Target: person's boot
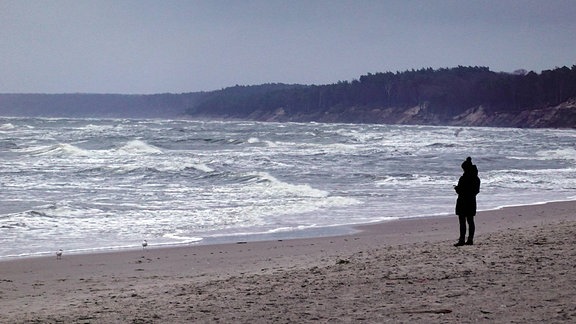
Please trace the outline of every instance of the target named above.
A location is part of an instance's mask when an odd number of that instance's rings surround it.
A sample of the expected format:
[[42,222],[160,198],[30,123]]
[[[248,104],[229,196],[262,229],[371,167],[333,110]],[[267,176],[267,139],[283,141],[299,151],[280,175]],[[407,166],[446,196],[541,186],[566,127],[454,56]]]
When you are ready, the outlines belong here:
[[465,245],[465,244],[464,240],[459,240],[458,242],[453,245],[456,247],[457,247]]
[[473,245],[473,238],[471,238],[469,237],[467,241],[466,240],[465,245]]

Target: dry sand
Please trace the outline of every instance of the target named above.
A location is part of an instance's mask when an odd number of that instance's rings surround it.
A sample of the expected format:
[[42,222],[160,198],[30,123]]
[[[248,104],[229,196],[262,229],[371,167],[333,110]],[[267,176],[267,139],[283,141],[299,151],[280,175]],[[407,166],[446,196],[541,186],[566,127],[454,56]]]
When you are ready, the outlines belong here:
[[147,250],[79,255],[64,255],[61,260],[51,257],[17,259],[0,262],[0,323],[293,323],[314,322],[337,323],[468,323],[472,322],[543,323],[576,322],[576,202],[559,202],[483,212],[476,216],[477,232],[475,246],[453,247],[458,229],[456,216],[406,220],[364,226],[356,234],[337,237],[166,248],[154,248],[153,241]]

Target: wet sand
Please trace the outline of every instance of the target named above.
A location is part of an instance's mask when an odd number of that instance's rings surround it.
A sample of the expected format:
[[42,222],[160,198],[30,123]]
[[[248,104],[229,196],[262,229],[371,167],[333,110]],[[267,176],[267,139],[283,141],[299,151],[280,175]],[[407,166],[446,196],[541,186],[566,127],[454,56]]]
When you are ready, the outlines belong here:
[[61,260],[51,257],[14,259],[0,262],[0,323],[13,323],[282,323],[322,322],[331,323],[381,323],[414,322],[418,323],[483,322],[555,323],[576,321],[576,202],[558,202],[540,205],[514,207],[479,213],[476,217],[477,230],[475,246],[453,247],[458,234],[457,216],[411,219],[361,226],[356,234],[332,237],[160,248],[151,243],[147,249],[108,253],[67,255],[65,250]]

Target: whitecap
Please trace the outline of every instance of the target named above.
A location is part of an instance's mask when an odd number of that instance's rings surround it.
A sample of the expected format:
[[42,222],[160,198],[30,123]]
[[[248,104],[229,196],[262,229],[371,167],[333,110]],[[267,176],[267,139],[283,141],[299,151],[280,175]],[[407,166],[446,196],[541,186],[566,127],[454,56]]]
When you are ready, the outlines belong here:
[[279,180],[267,172],[251,172],[244,176],[245,181],[266,184],[268,194],[289,194],[301,197],[324,197],[328,196],[328,192],[311,187],[309,184],[292,184],[285,182]]
[[0,131],[12,130],[16,128],[15,127],[13,124],[9,123],[5,124],[0,125]]
[[279,146],[274,142],[270,141],[269,141],[264,141],[264,143],[268,146],[266,147],[275,148]]
[[13,150],[20,152],[28,153],[32,155],[67,155],[88,156],[92,154],[90,151],[82,149],[73,145],[65,143],[60,143],[55,145],[45,146],[33,147],[22,149]]
[[152,145],[140,140],[131,140],[124,145],[118,150],[120,151],[128,153],[140,153],[157,154],[161,154],[164,152],[158,148]]
[[[184,236],[180,234],[176,233],[167,233],[163,235],[164,238],[177,241],[182,244],[183,243],[191,243],[198,242],[203,240],[203,238],[199,237]],[[175,244],[173,243],[165,243],[168,244]]]
[[215,170],[206,165],[202,163],[198,164],[195,164],[188,166],[199,171],[201,171],[206,173],[210,173],[215,171]]
[[576,160],[576,149],[572,148],[562,148],[564,149],[550,150],[546,150],[540,151],[536,153],[539,158],[545,160],[552,160],[556,159],[563,160]]

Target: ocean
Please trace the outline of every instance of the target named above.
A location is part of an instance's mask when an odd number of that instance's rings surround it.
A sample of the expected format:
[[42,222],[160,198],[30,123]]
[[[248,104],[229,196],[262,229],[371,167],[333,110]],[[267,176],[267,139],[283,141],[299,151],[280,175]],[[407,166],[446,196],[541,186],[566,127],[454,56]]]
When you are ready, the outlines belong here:
[[478,167],[482,184],[478,202],[479,210],[576,198],[576,130],[337,124],[301,123],[267,123],[240,121],[0,118],[0,258],[53,254],[59,248],[69,254],[139,248],[145,238],[150,246],[203,244],[266,239],[280,239],[329,235],[351,230],[351,225],[385,221],[403,218],[453,214],[456,197],[453,187],[461,174],[460,164],[469,155]]

